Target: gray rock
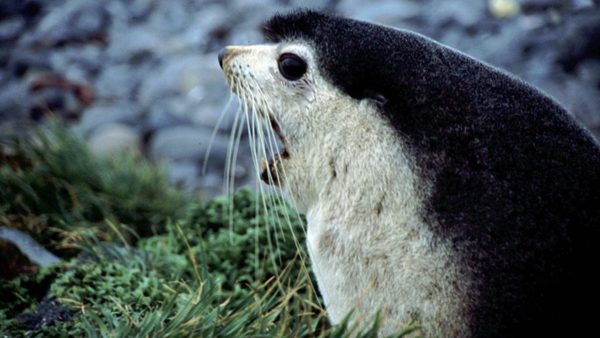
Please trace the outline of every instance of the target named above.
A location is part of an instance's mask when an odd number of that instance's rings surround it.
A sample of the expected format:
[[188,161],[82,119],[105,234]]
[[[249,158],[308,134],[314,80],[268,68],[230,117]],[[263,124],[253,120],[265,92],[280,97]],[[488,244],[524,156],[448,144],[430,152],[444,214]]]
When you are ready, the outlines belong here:
[[[496,66],[505,67],[509,65],[522,64],[523,60],[521,55],[514,52],[517,50],[522,50],[524,41],[521,37],[524,33],[524,29],[516,24],[502,26],[495,34],[482,34],[471,39],[465,39],[463,33],[457,30],[450,30],[441,41],[470,55],[491,63]],[[518,63],[514,61],[520,59]]]
[[124,124],[118,123],[110,123],[104,125],[96,130],[91,136],[88,141],[91,152],[99,156],[109,156],[119,152],[131,152],[135,153],[139,152],[139,135],[134,129]]
[[157,27],[167,35],[177,34],[184,30],[190,24],[193,12],[188,10],[186,2],[182,1],[157,1],[155,10],[153,11],[148,19],[148,24],[153,27]]
[[67,91],[64,98],[65,102],[64,103],[64,111],[65,113],[64,118],[68,120],[74,121],[78,119],[81,115],[84,109],[85,109],[85,105],[81,102],[80,98],[76,96],[76,94],[72,91]]
[[129,125],[139,125],[141,122],[141,111],[135,104],[129,101],[108,102],[104,101],[100,101],[89,107],[83,112],[82,117],[76,127],[81,133],[88,134],[94,131],[94,130],[107,124],[116,123],[123,123]]
[[160,100],[156,103],[151,105],[148,109],[148,114],[145,123],[145,129],[150,130],[155,130],[167,127],[182,125],[188,125],[192,124],[189,114],[187,106],[183,99],[179,97],[180,98],[169,98]]
[[[6,72],[0,71],[0,84],[5,84],[9,82],[11,79],[12,78],[8,72]],[[0,63],[1,66],[3,64],[1,63]],[[1,85],[0,86],[0,91],[1,89]]]
[[[255,6],[245,3],[239,7],[235,7],[235,15],[231,15],[230,17],[238,17],[236,21],[227,20],[223,25],[231,25],[231,30],[230,35],[226,41],[226,44],[247,44],[258,43],[264,40],[260,30],[260,28],[265,20],[277,13],[284,13],[291,8],[279,4],[275,5],[271,5],[264,7],[259,5]],[[219,48],[214,52],[218,52]]]
[[[236,10],[247,13],[251,11],[254,12],[254,11],[261,12],[268,16],[269,10],[279,5],[279,1],[269,0],[233,0],[230,7]],[[303,2],[303,6],[311,7],[311,3],[319,2],[312,0]]]
[[36,20],[39,15],[44,12],[44,7],[49,7],[48,4],[54,2],[54,0],[4,0],[0,2],[0,18],[20,17],[24,19],[28,23]]
[[10,242],[14,245],[32,262],[43,267],[58,263],[62,260],[59,258],[38,243],[28,234],[17,229],[4,226],[0,226],[0,239]]
[[[135,63],[147,58],[162,54],[166,50],[164,32],[148,25],[138,26],[128,26],[121,23],[113,25],[115,29],[111,29],[109,38],[110,42],[107,51],[109,59],[119,62],[130,62]],[[122,33],[126,30],[126,34]]]
[[600,59],[590,59],[592,58],[581,61],[577,66],[577,75],[580,80],[587,83],[592,87],[596,87],[600,91]]
[[227,138],[217,135],[211,144],[211,129],[194,126],[176,126],[159,130],[151,137],[149,145],[149,152],[151,157],[155,159],[183,160],[196,161],[204,161],[207,150],[211,148],[209,161],[214,161],[218,163],[223,163],[226,156],[228,143]]
[[192,112],[191,118],[194,123],[205,126],[208,128],[217,128],[220,133],[230,133],[235,118],[237,114],[241,114],[238,109],[239,105],[238,100],[226,92],[222,92],[224,97],[229,97],[228,101],[209,104],[207,103],[197,106],[197,109]]
[[578,10],[586,9],[590,9],[594,7],[595,5],[593,0],[571,0],[572,5],[573,9]]
[[564,88],[563,88],[567,93],[567,97],[564,99],[563,103],[577,118],[584,125],[590,128],[595,128],[600,127],[600,114],[598,114],[598,107],[600,107],[600,91],[595,87],[591,86],[586,83],[573,79],[563,84]]
[[533,11],[546,10],[550,8],[559,8],[564,5],[568,1],[560,0],[521,0],[519,1],[524,11],[528,12]]
[[137,89],[141,82],[141,79],[136,71],[126,64],[118,64],[114,65],[106,65],[98,77],[95,83],[96,96],[100,99],[109,100],[116,100],[114,99],[127,100],[133,98],[134,93]]
[[57,300],[48,296],[44,296],[39,302],[32,312],[25,312],[20,314],[16,317],[26,331],[36,331],[45,327],[53,326],[56,322],[66,322],[72,320],[77,315],[64,305]]
[[234,26],[231,31],[228,39],[225,45],[241,45],[263,41],[263,37],[261,33],[257,30],[255,25],[241,25],[239,26]]
[[49,55],[48,51],[42,50],[36,50],[16,47],[13,51],[9,61],[8,68],[10,72],[13,76],[21,77],[26,75],[29,71],[50,70],[51,68],[51,64],[49,60]]
[[223,114],[225,114],[225,118],[219,126],[220,131],[229,131],[235,115],[234,114],[237,109],[237,100],[230,92],[228,88],[223,74],[218,65],[216,54],[209,54],[204,58],[203,65],[204,69],[202,73],[201,83],[189,90],[186,96],[186,101],[190,106],[190,112],[192,120],[196,123],[212,128],[217,124]]
[[19,3],[15,1],[4,1],[0,2],[0,18],[10,17],[19,15],[20,9]]
[[338,9],[344,14],[357,19],[391,25],[397,25],[403,21],[414,17],[420,14],[420,10],[421,4],[409,1],[401,1],[387,0],[371,2],[367,2],[356,0],[344,0],[339,2]]
[[186,95],[193,89],[202,84],[204,80],[208,77],[205,64],[206,60],[204,57],[195,55],[184,55],[186,56],[171,57],[158,69],[144,80],[140,88],[139,95],[140,102],[147,107],[162,98],[174,95]]
[[38,120],[47,115],[53,115],[71,120],[77,119],[81,113],[89,97],[81,93],[88,89],[86,85],[74,82],[70,79],[51,73],[32,73],[23,81],[29,84],[30,88],[30,100],[32,104],[29,117]]
[[178,185],[184,188],[186,191],[191,192],[199,188],[199,179],[200,170],[197,163],[193,161],[170,161],[166,163],[167,172],[169,176],[169,180],[171,184]]
[[113,31],[114,29],[123,28],[130,25],[128,21],[129,17],[128,10],[128,4],[132,1],[104,1],[104,6],[108,13],[111,18],[111,24],[108,31]]
[[35,92],[32,98],[33,106],[31,112],[31,118],[35,120],[41,119],[44,115],[51,114],[57,116],[64,115],[66,104],[66,96],[69,93],[62,89],[54,87],[48,87]]
[[4,42],[9,41],[16,39],[25,27],[25,20],[20,17],[13,17],[4,20],[0,20],[0,42]]
[[62,74],[71,79],[82,82],[86,82],[98,73],[106,65],[102,62],[106,62],[103,50],[104,49],[95,44],[87,44],[80,46],[67,46],[63,48],[52,50],[49,58],[52,69]]
[[107,30],[110,24],[110,17],[108,12],[101,3],[97,3],[85,1],[67,1],[61,6],[48,13],[39,23],[35,32],[34,39],[40,44],[47,46],[52,46],[63,45],[75,42],[77,43],[101,40],[105,39]]
[[14,81],[3,86],[0,90],[0,121],[10,119],[20,119],[27,118],[30,107],[30,97],[28,85],[26,83]]
[[288,0],[284,1],[274,1],[280,3],[285,3],[292,8],[304,7],[305,8],[311,8],[329,10],[333,10],[342,1],[336,0]]
[[208,5],[196,12],[190,21],[190,23],[181,34],[179,38],[181,44],[195,48],[200,48],[207,49],[211,39],[210,34],[220,27],[229,27],[233,26],[233,22],[230,22],[231,18],[231,12],[221,3]]
[[133,22],[141,22],[147,19],[148,17],[156,7],[156,0],[134,0],[127,3],[127,11],[129,20]]
[[437,0],[432,2],[430,6],[422,13],[427,16],[427,20],[439,27],[451,23],[455,23],[462,27],[473,27],[484,19],[487,14],[487,1],[475,0],[451,1]]

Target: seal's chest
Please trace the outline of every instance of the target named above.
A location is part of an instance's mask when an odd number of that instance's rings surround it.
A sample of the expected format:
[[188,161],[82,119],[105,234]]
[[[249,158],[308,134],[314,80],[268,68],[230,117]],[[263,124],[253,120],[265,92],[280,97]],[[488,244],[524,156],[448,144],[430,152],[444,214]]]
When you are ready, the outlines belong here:
[[[331,321],[338,324],[351,310],[357,322],[368,323],[379,310],[383,321],[381,334],[390,334],[419,318],[427,334],[445,333],[465,330],[456,320],[467,305],[468,278],[462,274],[456,254],[448,243],[434,237],[430,226],[421,217],[430,184],[416,174],[410,154],[402,140],[385,121],[379,118],[376,110],[356,107],[346,121],[354,121],[339,124],[333,138],[339,144],[320,149],[321,165],[336,173],[316,185],[316,197],[307,204],[307,245],[314,273]],[[313,167],[320,164],[310,162]]]
[[446,333],[453,329],[459,332],[465,328],[454,322],[464,310],[468,282],[461,274],[450,250],[443,244],[434,242],[427,226],[420,221],[417,215],[409,212],[391,209],[394,203],[382,205],[383,210],[375,210],[369,215],[365,209],[347,209],[342,214],[339,203],[321,203],[307,212],[307,246],[311,261],[311,265],[332,323],[340,323],[352,310],[354,319],[367,325],[378,310],[382,318],[382,334],[390,334],[417,320],[424,324],[426,332],[436,334],[443,326]]

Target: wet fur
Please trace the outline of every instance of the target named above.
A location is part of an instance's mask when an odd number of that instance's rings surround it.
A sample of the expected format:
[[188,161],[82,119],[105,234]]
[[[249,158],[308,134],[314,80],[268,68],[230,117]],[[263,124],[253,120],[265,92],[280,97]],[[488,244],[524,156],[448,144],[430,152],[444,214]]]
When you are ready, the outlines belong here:
[[420,316],[427,334],[449,336],[521,336],[531,334],[581,332],[593,324],[591,312],[584,306],[598,303],[595,244],[600,223],[600,149],[588,132],[577,125],[561,106],[535,89],[498,70],[415,33],[408,32],[309,11],[274,17],[265,24],[265,35],[279,46],[290,45],[309,59],[309,77],[303,88],[288,88],[276,75],[276,59],[281,47],[261,47],[266,54],[250,49],[238,56],[238,64],[256,77],[267,97],[262,100],[277,116],[290,145],[290,162],[281,162],[286,174],[285,188],[308,218],[308,247],[320,287],[334,323],[355,303],[359,313],[383,309],[388,330],[415,315]]

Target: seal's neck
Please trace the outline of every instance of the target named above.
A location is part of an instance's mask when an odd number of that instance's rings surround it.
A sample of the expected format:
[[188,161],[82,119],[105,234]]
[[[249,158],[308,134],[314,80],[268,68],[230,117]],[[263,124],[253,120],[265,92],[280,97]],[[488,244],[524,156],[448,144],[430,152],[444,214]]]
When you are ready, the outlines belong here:
[[360,218],[370,219],[384,214],[386,208],[400,208],[410,213],[416,212],[418,205],[423,199],[423,185],[418,183],[414,163],[407,146],[379,111],[376,104],[367,100],[345,100],[327,104],[329,111],[319,112],[332,118],[326,119],[312,128],[321,128],[314,133],[321,136],[311,140],[312,143],[301,157],[305,160],[303,167],[304,176],[291,180],[291,189],[300,211],[305,212],[327,206],[329,217],[356,222]]

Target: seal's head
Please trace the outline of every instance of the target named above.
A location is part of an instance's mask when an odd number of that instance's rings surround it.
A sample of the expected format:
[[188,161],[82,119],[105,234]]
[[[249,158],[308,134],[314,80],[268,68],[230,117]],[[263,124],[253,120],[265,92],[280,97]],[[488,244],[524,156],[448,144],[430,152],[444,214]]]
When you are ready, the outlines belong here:
[[[220,51],[219,60],[231,89],[241,100],[242,104],[250,113],[249,119],[257,117],[271,126],[265,133],[264,147],[257,152],[271,160],[262,159],[262,178],[265,182],[279,186],[292,197],[300,210],[305,211],[316,199],[320,188],[339,173],[332,160],[328,160],[335,151],[344,151],[343,142],[350,142],[349,137],[368,139],[361,131],[369,131],[367,119],[384,100],[383,96],[375,95],[357,101],[331,82],[328,74],[324,73],[320,63],[323,57],[311,40],[292,36],[285,37],[274,34],[278,24],[277,19],[265,24],[264,33],[272,43],[246,46],[229,46]],[[275,137],[282,143],[283,149],[274,150]],[[302,12],[323,19],[327,16],[314,12]],[[374,138],[381,137],[372,130]]]

